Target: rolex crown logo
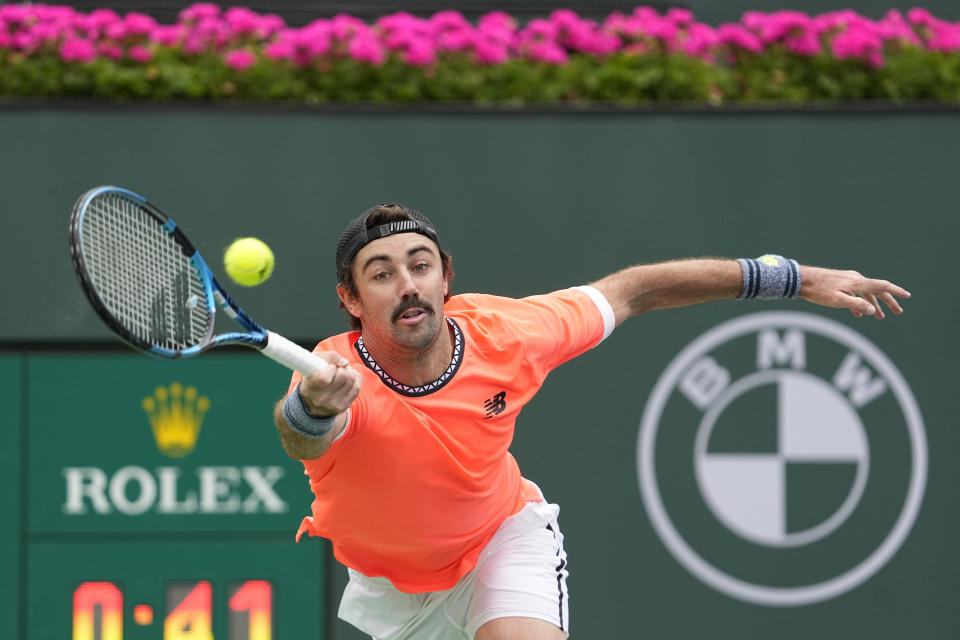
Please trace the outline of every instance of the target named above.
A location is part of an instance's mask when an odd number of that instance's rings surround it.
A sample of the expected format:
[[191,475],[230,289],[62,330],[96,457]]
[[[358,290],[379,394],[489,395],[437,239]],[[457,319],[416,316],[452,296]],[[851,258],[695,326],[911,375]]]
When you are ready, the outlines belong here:
[[142,407],[148,416],[158,449],[166,456],[178,458],[190,454],[194,449],[204,416],[210,405],[209,399],[204,396],[199,396],[196,388],[192,386],[184,387],[177,381],[166,387],[157,387],[153,395],[143,398]]

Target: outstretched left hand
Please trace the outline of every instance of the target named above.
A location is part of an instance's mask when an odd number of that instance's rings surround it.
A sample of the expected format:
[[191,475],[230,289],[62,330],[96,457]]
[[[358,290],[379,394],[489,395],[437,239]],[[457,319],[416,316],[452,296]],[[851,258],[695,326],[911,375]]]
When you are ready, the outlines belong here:
[[903,310],[897,298],[907,299],[912,296],[908,291],[888,281],[868,278],[856,271],[848,270],[844,271],[818,267],[801,266],[802,280],[800,297],[815,304],[836,308],[847,308],[857,317],[872,315],[878,319],[883,319],[885,315],[881,307],[881,301],[895,314],[901,314]]

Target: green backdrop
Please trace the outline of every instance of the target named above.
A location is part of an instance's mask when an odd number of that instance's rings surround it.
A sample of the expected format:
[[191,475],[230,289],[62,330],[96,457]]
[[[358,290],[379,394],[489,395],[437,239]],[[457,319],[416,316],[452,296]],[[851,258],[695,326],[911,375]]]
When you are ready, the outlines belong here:
[[[8,248],[2,255],[0,334],[9,353],[0,362],[6,400],[3,475],[20,493],[3,498],[11,517],[0,530],[25,572],[6,594],[4,621],[26,638],[33,624],[65,625],[73,582],[53,585],[56,603],[37,595],[40,581],[98,543],[142,544],[144,558],[195,540],[199,548],[227,536],[216,557],[255,564],[271,556],[316,569],[327,546],[315,540],[294,545],[290,536],[310,503],[305,485],[291,487],[288,513],[211,516],[141,515],[154,533],[144,539],[120,514],[77,520],[58,509],[64,467],[163,467],[139,403],[156,386],[190,374],[200,392],[227,394],[238,418],[221,424],[211,408],[196,452],[184,460],[183,482],[201,466],[285,466],[284,482],[297,476],[269,426],[270,406],[283,390],[287,373],[255,355],[205,356],[195,362],[158,363],[118,351],[77,288],[66,252],[66,224],[74,198],[93,184],[115,183],[143,193],[174,217],[218,270],[220,252],[234,236],[258,235],[274,247],[278,268],[267,285],[232,291],[243,306],[270,328],[307,344],[346,327],[333,295],[333,245],[346,220],[378,202],[395,200],[420,209],[434,220],[456,263],[455,289],[518,296],[591,281],[632,263],[701,255],[754,256],[770,251],[897,281],[914,293],[906,314],[879,322],[803,303],[723,303],[636,317],[598,348],[557,370],[519,420],[514,450],[523,471],[559,504],[570,560],[573,637],[953,637],[960,629],[955,606],[958,520],[955,504],[957,429],[955,300],[949,282],[957,233],[955,159],[960,123],[955,111],[623,112],[553,113],[137,107],[100,109],[33,106],[0,111],[0,161]],[[302,584],[310,596],[276,607],[277,620],[291,620],[320,601],[334,639],[360,637],[331,617],[345,571],[331,562],[329,591],[315,572],[276,576],[277,585]],[[868,563],[844,588],[815,602],[762,604],[738,594],[724,579],[787,589],[834,582]],[[919,466],[908,399],[919,411],[928,457],[915,517],[904,518]],[[690,401],[694,366],[730,376],[702,410]],[[230,580],[257,577],[212,567],[214,625],[224,615],[223,592]],[[725,476],[723,455],[757,454],[755,473]],[[835,434],[790,445],[800,423],[837,425]],[[656,493],[640,483],[644,450],[656,461]],[[658,499],[668,522],[693,553],[685,556],[655,513]],[[161,609],[160,585],[150,584],[140,599]],[[658,435],[647,451],[639,429],[644,416]],[[760,311],[803,312],[802,316],[753,320]],[[252,387],[237,378],[240,368],[257,372]],[[767,479],[784,484],[780,493],[762,490]],[[62,617],[38,619],[38,607]],[[168,580],[202,580],[179,572]]]

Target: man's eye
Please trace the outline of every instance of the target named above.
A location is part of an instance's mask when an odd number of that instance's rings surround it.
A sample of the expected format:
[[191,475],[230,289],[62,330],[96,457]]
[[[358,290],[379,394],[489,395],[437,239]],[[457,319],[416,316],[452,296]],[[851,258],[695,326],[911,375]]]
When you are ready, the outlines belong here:
[[416,265],[412,268],[416,271],[423,271],[427,269],[428,267],[429,266],[425,263],[420,263]]
[[384,272],[379,272],[375,274],[374,273],[373,279],[376,280],[382,280],[387,278],[388,277],[388,273]]

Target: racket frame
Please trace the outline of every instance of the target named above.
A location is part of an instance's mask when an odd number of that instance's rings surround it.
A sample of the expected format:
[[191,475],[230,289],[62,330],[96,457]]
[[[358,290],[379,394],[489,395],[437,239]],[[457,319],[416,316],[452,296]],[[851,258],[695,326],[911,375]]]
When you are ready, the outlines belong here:
[[[263,354],[288,367],[309,376],[324,369],[329,365],[310,352],[281,336],[265,329],[246,314],[219,284],[207,264],[176,223],[143,197],[124,188],[112,186],[100,186],[87,191],[76,202],[71,215],[70,236],[71,257],[82,288],[98,315],[127,344],[147,354],[168,359],[192,357],[214,347],[233,344],[259,349]],[[206,299],[207,327],[205,336],[199,343],[183,349],[171,349],[140,338],[128,330],[113,314],[100,296],[89,275],[82,247],[82,236],[85,213],[91,202],[106,193],[114,193],[130,199],[145,212],[154,218],[178,245],[190,262],[202,284]],[[214,335],[214,321],[218,305],[228,316],[244,328],[246,332],[235,331]]]

